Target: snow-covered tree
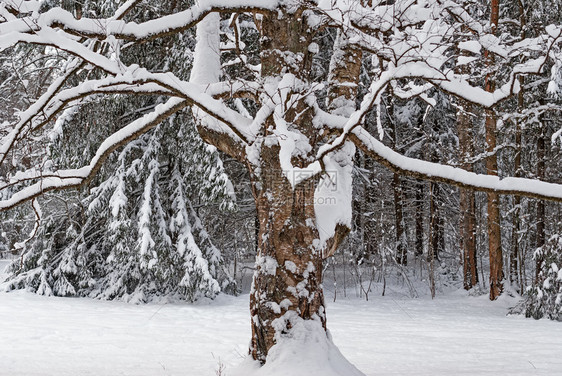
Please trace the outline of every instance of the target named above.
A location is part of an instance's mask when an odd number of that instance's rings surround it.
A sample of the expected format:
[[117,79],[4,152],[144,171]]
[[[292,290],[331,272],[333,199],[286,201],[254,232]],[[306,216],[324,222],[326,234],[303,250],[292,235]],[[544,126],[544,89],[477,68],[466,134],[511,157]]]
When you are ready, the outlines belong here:
[[[251,297],[252,337],[250,355],[268,370],[284,359],[285,346],[300,346],[299,357],[331,362],[334,376],[361,374],[352,366],[345,362],[326,334],[326,313],[322,289],[322,260],[332,255],[349,231],[351,220],[351,178],[356,148],[398,174],[501,194],[521,194],[544,199],[562,200],[562,186],[537,180],[476,174],[438,162],[429,162],[402,155],[379,141],[386,134],[382,121],[378,120],[374,136],[364,126],[369,114],[378,110],[385,92],[404,99],[418,96],[433,104],[432,90],[438,90],[488,110],[515,97],[522,87],[518,78],[524,76],[531,81],[558,60],[557,50],[562,39],[561,25],[546,25],[539,35],[521,39],[498,37],[487,19],[472,18],[463,1],[402,0],[391,2],[336,0],[201,0],[166,15],[138,17],[141,1],[129,0],[109,16],[79,18],[58,7],[44,11],[39,1],[8,1],[1,2],[0,47],[7,48],[19,43],[51,46],[69,59],[41,97],[18,115],[18,120],[1,125],[0,163],[8,163],[8,156],[22,141],[51,126],[51,121],[76,100],[97,95],[157,95],[167,99],[106,137],[90,161],[72,169],[20,170],[3,181],[0,189],[18,181],[25,185],[0,203],[0,209],[7,209],[40,196],[46,192],[88,185],[112,153],[190,105],[202,139],[245,165],[249,172],[259,221],[258,253]],[[196,28],[197,33],[193,67],[188,81],[171,66],[154,69],[135,59],[122,59],[120,52],[145,43]],[[495,65],[516,57],[520,60],[491,85],[484,87],[456,68],[470,60],[492,69],[490,54]],[[314,36],[331,28],[338,30],[328,71],[312,70],[320,50]],[[377,68],[367,72],[370,88],[358,98],[357,88],[362,63],[368,56]],[[147,266],[159,261],[152,250],[160,245],[152,242],[140,242]],[[254,43],[245,43],[241,27],[259,31],[259,55]],[[147,165],[147,181],[153,180],[161,166],[157,162]],[[142,235],[152,217],[139,215],[139,230]],[[158,195],[145,185],[142,198],[154,200]],[[240,53],[222,57],[222,49],[234,50]],[[467,35],[461,43],[453,36],[459,32]],[[221,39],[225,28],[232,40]],[[322,357],[311,357],[320,348]],[[496,294],[501,281],[494,280]],[[233,65],[241,67],[235,76]]]
[[[232,288],[232,282],[222,262],[222,256],[210,239],[191,203],[192,198],[197,198],[202,202],[220,202],[224,205],[233,205],[228,195],[230,187],[217,155],[208,149],[185,123],[189,118],[177,116],[126,146],[118,156],[115,171],[80,202],[71,197],[67,198],[71,207],[46,218],[38,234],[27,244],[21,259],[15,260],[9,268],[11,274],[7,288],[26,288],[41,294],[66,296],[75,295],[107,299],[118,298],[134,302],[142,302],[162,296],[193,300],[200,296],[214,297],[220,290]],[[187,159],[191,157],[177,151],[189,148],[199,159],[197,165]],[[199,192],[195,196],[187,192]]]
[[[25,288],[43,294],[90,296],[109,299],[117,298],[135,302],[149,300],[159,296],[175,296],[191,300],[201,296],[214,296],[220,289],[233,287],[224,267],[220,253],[210,240],[190,202],[195,198],[199,204],[216,202],[224,209],[234,204],[227,193],[231,190],[220,159],[213,147],[203,144],[196,132],[190,117],[185,114],[177,114],[141,140],[126,147],[117,158],[107,163],[92,185],[98,185],[83,199],[74,195],[52,197],[41,204],[49,213],[34,239],[21,245],[24,254],[10,266],[10,281],[7,288]],[[134,118],[156,106],[160,100],[157,96],[131,97],[93,96],[74,103],[59,116],[49,137],[48,162],[59,169],[80,166],[94,155],[97,144],[128,119]],[[163,69],[173,65],[178,75],[188,77],[192,59],[192,50],[181,39],[190,36],[188,32],[119,52],[123,60],[134,58],[151,69]],[[89,1],[82,4],[66,4],[66,10],[94,15],[114,13],[118,3]],[[6,67],[20,74],[14,63]],[[95,127],[98,122],[112,125],[108,127]],[[154,11],[141,10],[142,18]],[[157,11],[167,13],[168,5]],[[180,151],[190,149],[189,155]],[[55,70],[57,65],[48,63]]]
[[523,301],[511,311],[517,313],[523,312],[527,317],[538,319],[545,317],[555,320],[562,321],[562,271],[561,267],[562,261],[562,237],[558,235],[554,235],[549,239],[545,245],[535,251],[534,258],[539,261],[539,269],[537,273],[537,279],[534,285],[529,287],[525,293]]

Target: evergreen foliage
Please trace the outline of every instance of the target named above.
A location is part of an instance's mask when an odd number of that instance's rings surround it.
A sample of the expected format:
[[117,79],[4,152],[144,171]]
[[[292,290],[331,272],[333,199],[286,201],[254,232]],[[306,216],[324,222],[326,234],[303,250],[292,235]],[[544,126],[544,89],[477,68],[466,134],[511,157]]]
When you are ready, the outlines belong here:
[[[160,296],[173,296],[192,301],[202,296],[213,297],[223,289],[233,291],[233,283],[222,263],[222,256],[212,242],[192,204],[193,197],[206,204],[217,200],[222,208],[233,208],[229,184],[216,151],[205,146],[197,137],[185,116],[178,116],[165,123],[123,149],[117,158],[115,171],[66,215],[49,217],[20,260],[16,260],[9,268],[11,275],[7,289],[25,288],[44,295],[73,296],[87,296],[104,299],[121,299],[133,302],[144,302]],[[178,152],[187,149],[190,153]],[[193,163],[194,158],[198,160],[198,164]]]
[[[222,256],[211,240],[193,202],[198,205],[215,204],[221,211],[234,209],[233,190],[216,149],[201,142],[188,110],[177,114],[139,139],[127,145],[104,166],[94,181],[90,192],[67,192],[61,195],[49,195],[41,202],[49,216],[44,218],[36,237],[25,245],[22,257],[10,264],[7,290],[24,288],[45,295],[72,296],[88,296],[103,299],[121,299],[133,302],[144,302],[160,297],[175,297],[192,301],[202,296],[213,297],[221,290],[235,292],[235,286],[222,262]],[[49,138],[47,163],[53,170],[78,167],[90,160],[103,140],[129,122],[154,109],[163,99],[157,96],[92,96],[77,101],[59,116]],[[115,52],[123,61],[134,61],[156,70],[174,69],[180,78],[187,79],[192,68],[193,30]],[[87,1],[82,4],[63,2],[62,6],[76,14],[80,13],[89,16],[111,14],[120,6],[118,2]],[[134,17],[140,20],[162,13],[173,12],[178,3],[163,3],[160,10],[142,6]],[[15,90],[14,101],[22,101],[22,90]],[[56,61],[54,57],[47,60],[56,74]],[[16,49],[20,60],[27,55]],[[50,2],[47,7],[59,6],[58,2]],[[15,210],[9,213],[13,218],[17,214]],[[9,247],[0,245],[0,251]],[[91,76],[98,73],[85,71]],[[109,43],[105,48],[113,48]]]
[[527,289],[525,301],[524,301],[526,317],[531,317],[537,319],[545,317],[554,320],[562,321],[562,235],[553,235],[545,245],[535,251],[534,258],[540,260],[537,283]]

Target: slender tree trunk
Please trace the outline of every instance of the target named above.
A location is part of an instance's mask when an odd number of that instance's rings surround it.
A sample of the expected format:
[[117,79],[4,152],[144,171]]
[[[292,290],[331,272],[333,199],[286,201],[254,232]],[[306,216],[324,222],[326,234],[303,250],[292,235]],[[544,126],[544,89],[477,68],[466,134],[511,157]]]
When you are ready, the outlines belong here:
[[429,278],[431,297],[434,298],[436,294],[435,277],[435,265],[436,253],[435,244],[437,243],[437,239],[438,235],[436,229],[436,224],[437,218],[435,206],[434,191],[436,183],[430,182],[429,194],[430,198],[430,213],[429,217],[430,221],[429,225],[428,248],[427,260],[428,264]]
[[[503,290],[502,279],[503,281],[503,260],[501,244],[501,235],[499,201],[499,194],[495,193],[487,193],[488,203],[487,213],[488,215],[487,221],[489,246],[490,270],[490,299],[493,300],[497,299]],[[495,136],[496,120],[494,115],[489,113],[487,116],[486,123],[488,152],[495,152],[496,143]],[[488,156],[486,164],[487,175],[497,175],[497,156]]]
[[[489,247],[490,271],[490,300],[496,300],[503,290],[503,260],[501,244],[500,209],[499,194],[493,192],[487,194],[488,204],[487,212],[488,216],[487,220]],[[485,123],[487,150],[488,156],[486,160],[486,171],[488,175],[498,175],[497,153],[496,146],[497,143],[496,136],[497,119],[494,111],[490,109],[486,111],[486,119]],[[491,17],[490,22],[492,29],[492,33],[496,33],[499,20],[499,0],[491,0]],[[486,77],[486,82],[485,87],[486,91],[491,92],[495,91],[495,83],[492,77],[492,73],[490,71]],[[492,53],[486,50],[487,63],[489,69],[493,68],[494,60]]]
[[[512,228],[513,226],[512,235],[512,245],[510,255],[509,278],[510,284],[517,284],[519,289],[519,293],[522,293],[523,285],[518,271],[519,267],[520,252],[519,235],[520,230],[521,200],[519,196],[514,196],[514,207]],[[515,145],[516,153],[514,162],[515,176],[519,177],[520,173],[521,159],[521,130],[518,124],[517,124]]]
[[369,212],[370,214],[363,221],[365,234],[364,239],[365,244],[364,244],[366,256],[371,260],[378,252],[376,217],[373,213],[376,200],[376,182],[374,170],[374,164],[371,158],[365,155],[365,167],[369,172],[368,179],[369,177],[369,182],[367,186],[366,197],[363,213]]
[[439,252],[443,241],[442,226],[442,222],[440,214],[440,210],[438,208],[437,198],[439,194],[439,184],[432,182],[430,185],[430,238],[429,247],[430,251],[428,254],[428,260],[439,260]]
[[[519,239],[521,207],[521,200],[519,196],[514,196],[513,199],[514,211],[513,209],[512,227],[511,250],[509,256],[509,282],[512,286],[517,285],[518,291],[521,295],[523,292],[523,285],[519,271],[520,249]],[[514,176],[520,177],[521,173],[521,128],[519,122],[515,123],[515,146],[514,171]],[[520,36],[524,39],[526,35],[526,20],[523,2],[518,0],[520,27]],[[517,101],[517,105],[518,111],[522,111],[524,103],[523,77],[519,77],[519,83],[521,88],[518,94]]]
[[424,243],[424,214],[423,216],[424,207],[423,203],[424,199],[424,184],[420,182],[416,183],[415,208],[415,218],[416,222],[415,229],[415,253],[416,257],[420,257],[423,255]]
[[[509,281],[511,285],[517,285],[518,291],[521,295],[523,292],[523,280],[520,271],[520,251],[519,236],[521,224],[520,220],[521,210],[521,197],[516,195],[514,198],[514,206],[512,224],[512,240],[511,251],[509,257]],[[518,121],[515,125],[515,144],[514,177],[521,177],[521,142],[522,130]],[[519,17],[521,28],[520,34],[523,40],[526,36],[526,20],[524,6],[521,0],[518,1],[519,13]],[[521,88],[518,94],[517,101],[517,107],[519,111],[523,111],[524,101],[524,92],[523,87],[524,81],[524,77],[519,77],[519,83]]]
[[[422,181],[418,181],[414,183],[415,193],[415,254],[416,258],[422,258],[424,251],[424,219],[425,183]],[[425,124],[424,116],[420,116],[418,119],[418,126],[416,130],[416,137],[420,139],[424,136],[424,122]],[[417,157],[423,158],[421,154]],[[420,266],[422,265],[420,259]]]
[[395,173],[393,176],[393,183],[392,183],[394,195],[395,220],[396,240],[396,260],[398,264],[405,266],[407,265],[407,256],[405,240],[405,233],[403,217],[402,192],[401,180],[399,175]]
[[358,160],[357,166],[365,171],[366,177],[366,181],[362,181],[364,188],[363,197],[358,199],[354,200],[354,205],[356,209],[355,215],[357,216],[356,225],[357,231],[361,231],[360,241],[361,239],[362,254],[365,258],[370,259],[378,252],[378,248],[376,225],[376,218],[373,214],[377,193],[377,183],[374,168],[374,161],[368,156],[364,155]]
[[[403,206],[402,183],[399,174],[394,173],[392,183],[394,204],[395,216],[395,235],[396,239],[395,244],[396,244],[395,255],[396,262],[400,265],[407,266],[407,257],[405,239],[405,233],[403,217]],[[393,98],[390,98],[390,102],[387,108],[387,114],[389,119],[393,126],[394,149],[398,149],[398,130],[396,120],[394,116],[394,102]],[[392,90],[389,94],[392,95]]]
[[[538,200],[537,205],[537,219],[536,230],[537,234],[536,239],[536,246],[539,247],[543,246],[545,242],[545,204],[544,200]],[[545,138],[544,133],[541,128],[537,141],[537,176],[540,180],[544,180],[546,175],[545,158]]]
[[[544,200],[537,200],[536,235],[536,248],[542,247],[545,243],[546,236],[545,231],[545,204]],[[545,138],[542,123],[537,140],[537,179],[544,180],[546,172],[545,156]],[[538,281],[538,277],[543,260],[540,256],[536,258],[535,273],[535,281]]]
[[[403,206],[402,183],[399,174],[395,173],[394,172],[392,181],[395,221],[394,225],[395,233],[395,259],[398,265],[407,265],[407,256],[405,240],[405,232],[403,218]],[[395,103],[393,96],[392,89],[389,89],[389,102],[386,108],[387,117],[392,127],[391,135],[394,140],[394,148],[397,149],[399,145],[398,138],[399,137],[398,132],[397,123],[394,115]]]
[[[459,230],[460,244],[463,262],[463,284],[465,289],[469,290],[478,284],[478,275],[475,234],[475,196],[474,191],[460,188],[459,193],[459,205],[460,219]],[[469,103],[465,102],[460,102],[460,107],[457,114],[458,133],[459,141],[459,158],[461,161],[461,168],[469,171],[473,171],[472,164],[468,159],[473,153],[473,134]]]
[[[366,215],[368,212],[369,203],[368,205],[369,194],[371,190],[367,182],[363,181],[364,187],[362,194],[362,198],[356,199],[353,200],[353,212],[354,226],[358,234],[360,245],[360,249],[356,250],[356,253],[361,257],[368,257],[369,251],[372,246],[371,242],[369,240],[370,232],[368,229],[369,219]],[[362,170],[365,170],[366,158],[360,155],[356,160],[356,167]]]
[[478,284],[478,276],[477,259],[475,241],[475,218],[474,213],[475,203],[474,196],[471,191],[461,189],[460,194],[460,208],[461,214],[460,235],[460,239],[463,261],[463,280],[465,289],[469,290]]
[[256,213],[254,219],[254,252],[257,254],[259,250],[259,232],[260,224],[259,215],[260,214]]

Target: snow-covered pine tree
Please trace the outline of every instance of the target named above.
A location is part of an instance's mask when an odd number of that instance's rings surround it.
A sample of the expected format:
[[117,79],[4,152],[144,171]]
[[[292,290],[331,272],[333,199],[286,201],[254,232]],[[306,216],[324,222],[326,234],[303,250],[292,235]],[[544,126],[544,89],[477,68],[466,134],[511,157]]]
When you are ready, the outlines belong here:
[[[7,289],[24,288],[46,295],[83,296],[139,302],[150,300],[157,296],[176,296],[190,301],[203,296],[213,297],[222,289],[233,291],[234,285],[222,263],[221,253],[213,244],[192,204],[193,199],[200,205],[214,203],[221,210],[233,210],[232,187],[224,171],[222,162],[215,148],[201,142],[188,112],[177,114],[138,140],[126,146],[102,171],[89,194],[68,193],[43,201],[50,211],[33,241],[28,243],[21,258],[10,265]],[[91,96],[70,106],[58,119],[51,136],[50,159],[56,168],[71,168],[82,164],[93,156],[100,142],[112,132],[157,106],[161,101],[156,95],[139,98]],[[184,79],[190,75],[192,56],[192,30],[169,38],[114,52],[124,59],[142,59],[144,65],[163,70],[174,67]],[[63,4],[73,13],[96,15],[111,14],[119,5],[115,2],[88,1],[81,5]],[[174,11],[166,8],[175,4],[167,4],[159,12]],[[148,19],[154,9],[144,8]],[[103,128],[95,127],[96,123],[112,124]],[[116,48],[108,42],[103,48]]]
[[535,260],[540,260],[540,264],[536,283],[528,288],[525,294],[524,307],[524,312],[527,317],[531,317],[538,319],[545,317],[554,320],[562,321],[562,236],[558,234],[551,237],[544,246],[536,250],[534,256]]
[[[35,239],[31,242],[22,257],[9,267],[10,277],[6,287],[10,289],[25,288],[44,295],[87,296],[104,299],[117,298],[133,302],[144,302],[159,296],[176,296],[183,299],[194,300],[201,296],[213,297],[222,289],[233,289],[232,281],[222,263],[221,253],[213,244],[191,202],[195,198],[202,203],[219,202],[221,207],[231,209],[234,203],[229,195],[231,188],[222,167],[222,163],[215,150],[204,145],[198,138],[187,115],[178,114],[140,139],[126,146],[117,157],[115,171],[67,215],[50,216]],[[191,150],[187,156],[178,150]]]

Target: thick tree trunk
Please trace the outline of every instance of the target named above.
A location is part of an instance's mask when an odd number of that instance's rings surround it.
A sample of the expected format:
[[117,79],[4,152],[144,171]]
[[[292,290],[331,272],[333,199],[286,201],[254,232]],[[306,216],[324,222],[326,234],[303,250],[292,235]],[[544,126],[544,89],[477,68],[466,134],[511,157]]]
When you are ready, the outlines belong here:
[[[279,337],[289,331],[299,318],[306,320],[318,320],[325,329],[324,299],[321,286],[322,280],[322,253],[312,245],[319,239],[314,210],[315,181],[306,180],[294,188],[281,168],[279,144],[261,146],[258,168],[250,166],[253,190],[259,223],[258,241],[258,251],[250,301],[252,333],[251,354],[254,359],[264,363],[270,349]],[[307,32],[307,26],[301,14],[288,14],[281,19],[277,14],[264,14],[262,26],[262,75],[265,79],[275,80],[286,74],[291,74],[300,79],[306,80],[305,74],[310,66],[310,56],[307,47],[311,42],[311,34]],[[302,133],[313,136],[312,115],[308,105],[302,101],[286,112],[286,121],[294,123]],[[266,120],[266,132],[273,132],[276,126],[273,115]],[[291,161],[298,165],[299,161]]]
[[[272,166],[271,173],[263,174],[260,181],[262,189],[257,194],[257,209],[260,222],[259,240],[259,250],[250,301],[250,306],[252,321],[252,340],[251,353],[254,359],[264,363],[269,350],[276,342],[276,336],[285,334],[299,319],[316,320],[325,328],[326,320],[322,287],[322,255],[320,250],[314,249],[313,244],[318,238],[318,231],[315,227],[314,198],[315,185],[305,182],[293,190],[288,181],[281,173],[280,166]],[[275,158],[276,150],[272,148],[271,159]]]
[[[336,225],[335,233],[324,245],[320,244],[320,230],[315,211],[315,191],[320,177],[308,178],[296,185],[285,176],[281,163],[279,143],[263,143],[260,148],[259,163],[248,163],[259,221],[258,252],[250,300],[252,335],[250,353],[255,360],[265,364],[270,349],[300,324],[306,323],[326,330],[326,320],[322,282],[322,263],[323,257],[332,255],[349,230],[343,225]],[[309,50],[313,35],[305,15],[298,9],[292,9],[285,14],[271,13],[263,14],[261,46],[262,75],[265,82],[275,82],[285,75],[291,75],[299,81],[299,87],[307,85],[312,55]],[[310,145],[317,145],[322,136],[312,123],[312,110],[305,96],[288,97],[294,101],[283,110],[282,121],[271,114],[265,121],[263,138],[277,139],[276,128],[280,120],[284,127],[297,130],[310,141]],[[340,91],[332,92],[328,96],[334,100],[341,97],[353,107],[362,56],[349,49],[340,51],[345,59],[340,64],[347,64],[347,70],[333,63],[331,80],[342,83]],[[307,156],[292,154],[291,165],[302,168],[308,164]]]

